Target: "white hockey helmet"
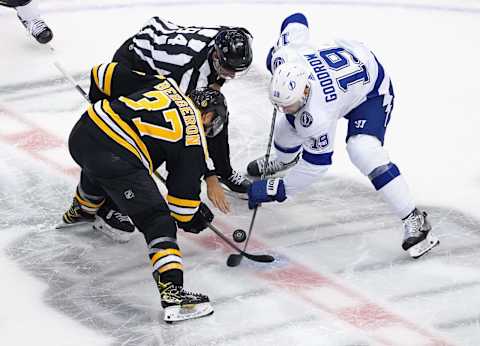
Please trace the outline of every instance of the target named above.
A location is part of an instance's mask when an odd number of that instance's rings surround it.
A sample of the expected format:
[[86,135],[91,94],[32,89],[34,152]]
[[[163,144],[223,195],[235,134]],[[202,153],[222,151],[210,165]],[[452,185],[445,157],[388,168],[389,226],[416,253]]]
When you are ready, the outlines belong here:
[[309,77],[310,73],[304,64],[295,62],[287,62],[277,67],[273,74],[270,86],[270,99],[273,105],[280,111],[287,114],[295,114],[304,107],[308,99],[310,86],[309,81]]

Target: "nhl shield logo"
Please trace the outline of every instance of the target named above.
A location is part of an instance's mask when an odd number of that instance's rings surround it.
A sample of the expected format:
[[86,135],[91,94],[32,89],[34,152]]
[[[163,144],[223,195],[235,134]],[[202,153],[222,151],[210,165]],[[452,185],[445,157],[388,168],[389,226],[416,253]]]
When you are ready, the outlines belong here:
[[313,118],[311,114],[305,111],[301,114],[300,119],[300,123],[303,127],[307,128],[308,127],[313,123]]
[[124,191],[124,194],[125,198],[129,200],[135,197],[135,195],[133,191],[129,189],[129,190]]

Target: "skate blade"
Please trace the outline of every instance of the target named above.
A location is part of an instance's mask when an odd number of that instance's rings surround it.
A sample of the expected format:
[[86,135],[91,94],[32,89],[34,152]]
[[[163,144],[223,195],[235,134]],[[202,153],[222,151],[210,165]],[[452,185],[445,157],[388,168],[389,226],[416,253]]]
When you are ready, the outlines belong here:
[[246,193],[240,193],[232,191],[223,185],[222,186],[225,192],[225,194],[231,197],[236,198],[242,200],[248,200],[248,194]]
[[120,243],[126,243],[130,240],[133,235],[134,232],[127,232],[115,229],[110,226],[102,219],[98,217],[96,217],[95,221],[92,226],[94,230],[98,231],[105,235],[114,241]]
[[55,229],[62,229],[78,227],[79,226],[91,225],[94,223],[91,221],[80,221],[82,222],[78,222],[70,224],[69,224],[62,222],[62,223],[55,226]]
[[429,233],[425,239],[421,242],[415,245],[408,250],[409,254],[412,258],[417,259],[423,256],[440,243],[438,238],[430,233],[429,231]]
[[209,302],[204,303],[187,305],[183,306],[171,306],[164,309],[164,321],[168,323],[178,322],[193,319],[209,316],[214,312],[213,308]]

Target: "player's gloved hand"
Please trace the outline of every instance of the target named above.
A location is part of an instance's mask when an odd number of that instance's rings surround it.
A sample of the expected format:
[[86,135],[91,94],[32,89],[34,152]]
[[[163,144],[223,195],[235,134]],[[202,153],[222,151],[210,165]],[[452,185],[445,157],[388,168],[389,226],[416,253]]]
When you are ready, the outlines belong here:
[[260,204],[264,202],[269,202],[274,201],[283,202],[286,198],[285,186],[282,178],[273,178],[272,179],[262,180],[256,181],[251,184],[248,190],[248,201],[249,209],[253,209]]
[[180,228],[182,228],[184,231],[197,234],[204,230],[207,226],[207,224],[212,222],[214,218],[213,214],[207,205],[201,202],[197,211],[189,222],[183,223],[178,223]]

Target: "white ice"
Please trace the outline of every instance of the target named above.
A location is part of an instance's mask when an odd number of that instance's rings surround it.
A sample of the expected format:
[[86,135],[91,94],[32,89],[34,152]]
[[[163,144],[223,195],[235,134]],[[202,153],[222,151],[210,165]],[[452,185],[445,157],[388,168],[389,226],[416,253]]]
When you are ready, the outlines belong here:
[[[327,345],[338,346],[397,345],[401,346],[480,345],[480,170],[479,139],[480,119],[478,108],[480,67],[480,0],[331,1],[196,1],[44,0],[39,3],[54,33],[55,55],[26,36],[13,11],[0,6],[0,345]],[[54,59],[60,61],[84,87],[88,87],[88,70],[95,64],[110,60],[116,48],[151,16],[159,15],[181,25],[237,25],[247,27],[254,35],[254,67],[245,78],[230,82],[225,88],[231,111],[231,146],[233,166],[243,169],[249,161],[265,152],[272,111],[266,93],[268,78],[264,65],[265,54],[277,36],[282,19],[294,11],[303,11],[310,20],[312,34],[319,42],[335,37],[355,38],[364,42],[373,50],[393,79],[396,94],[395,107],[387,133],[386,147],[408,181],[419,206],[427,210],[441,244],[428,255],[414,262],[401,249],[401,224],[347,158],[344,146],[345,121],[340,122],[333,167],[309,192],[283,204],[268,204],[259,210],[250,251],[275,254],[277,262],[265,266],[244,260],[239,268],[227,268],[224,261],[231,251],[207,231],[195,237],[178,232],[186,264],[185,280],[187,288],[209,294],[215,309],[214,316],[169,326],[162,322],[159,298],[150,273],[144,240],[138,233],[129,244],[118,245],[87,229],[59,232],[53,228],[69,204],[79,175],[65,145],[70,130],[87,105],[53,66]],[[232,199],[233,215],[223,216],[217,211],[215,223],[229,235],[235,228],[247,228],[251,215],[244,202]]]

